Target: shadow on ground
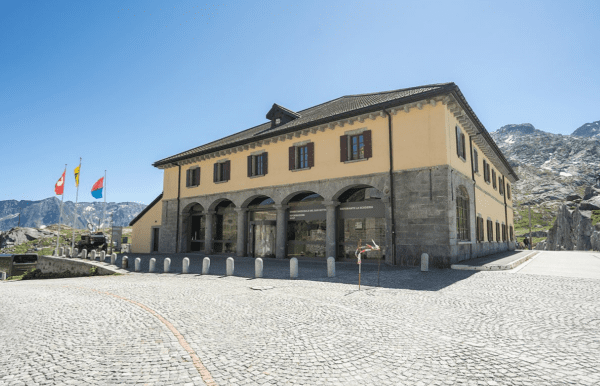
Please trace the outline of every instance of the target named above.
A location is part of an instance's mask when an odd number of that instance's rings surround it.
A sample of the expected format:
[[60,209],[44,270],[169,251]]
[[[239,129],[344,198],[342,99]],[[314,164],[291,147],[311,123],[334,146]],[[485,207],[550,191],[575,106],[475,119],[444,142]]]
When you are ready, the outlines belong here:
[[[467,278],[476,273],[475,271],[459,271],[448,269],[432,269],[427,272],[422,272],[416,267],[394,267],[383,264],[371,263],[366,263],[362,265],[361,286],[424,291],[437,291]],[[336,277],[332,278],[327,277],[327,261],[299,260],[298,265],[298,279],[290,279],[290,259],[281,260],[266,258],[263,261],[263,279],[292,280],[300,281],[305,280],[333,283],[354,284],[358,285],[358,265],[354,262],[336,262]],[[123,256],[127,256],[129,264],[128,270],[133,272],[135,259],[140,258],[140,273],[152,274],[159,274],[164,273],[164,262],[167,257],[171,259],[170,273],[181,274],[183,259],[187,256],[190,260],[189,275],[200,275],[202,270],[202,262],[205,255],[188,253],[186,254],[130,254],[118,255],[116,263],[120,268]],[[258,286],[261,279],[255,279],[255,259],[248,257],[234,257],[234,277],[244,277],[251,281],[256,281]],[[210,258],[210,276],[225,277],[227,256],[213,254]],[[156,273],[149,273],[149,262],[151,258],[156,258]]]

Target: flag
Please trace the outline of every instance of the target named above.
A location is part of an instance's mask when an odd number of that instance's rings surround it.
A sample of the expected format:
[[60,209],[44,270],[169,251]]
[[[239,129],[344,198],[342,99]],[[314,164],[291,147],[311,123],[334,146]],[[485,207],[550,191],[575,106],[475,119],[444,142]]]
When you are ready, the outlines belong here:
[[76,181],[76,187],[78,187],[79,183],[80,166],[80,165],[74,169],[75,183]]
[[56,195],[63,195],[64,189],[65,173],[64,171],[62,175],[60,178],[57,182],[55,186],[55,191]]
[[91,192],[92,196],[97,199],[102,198],[102,194],[104,179],[104,177],[101,177],[93,186]]

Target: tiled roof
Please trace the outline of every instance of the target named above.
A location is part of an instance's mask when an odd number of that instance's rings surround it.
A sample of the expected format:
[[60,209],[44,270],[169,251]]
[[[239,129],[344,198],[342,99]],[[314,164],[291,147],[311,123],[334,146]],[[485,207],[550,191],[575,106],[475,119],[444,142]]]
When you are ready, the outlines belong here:
[[271,123],[268,122],[178,154],[165,158],[154,163],[153,166],[157,166],[222,149],[281,134],[304,127],[325,123],[339,119],[346,115],[353,115],[352,113],[364,113],[371,109],[379,108],[391,102],[401,103],[405,100],[409,101],[414,98],[430,94],[436,94],[449,91],[455,87],[454,83],[444,83],[375,93],[344,96],[298,112],[301,117],[271,129]]

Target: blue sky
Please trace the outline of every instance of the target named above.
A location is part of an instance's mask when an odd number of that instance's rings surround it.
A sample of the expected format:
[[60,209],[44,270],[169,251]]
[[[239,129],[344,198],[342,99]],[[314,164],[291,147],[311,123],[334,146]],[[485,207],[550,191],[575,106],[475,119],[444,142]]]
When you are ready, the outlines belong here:
[[92,201],[91,185],[107,171],[107,201],[135,201],[149,204],[162,190],[162,172],[150,165],[157,160],[264,122],[265,116],[274,102],[296,111],[345,95],[381,91],[442,82],[456,82],[489,132],[509,123],[531,123],[538,129],[567,135],[585,123],[600,120],[600,2],[596,1],[263,1],[101,1],[97,2],[0,0],[0,159],[2,163],[0,199],[35,200],[50,197],[66,163],[68,167],[65,200],[75,200],[73,169],[83,157],[79,201]]

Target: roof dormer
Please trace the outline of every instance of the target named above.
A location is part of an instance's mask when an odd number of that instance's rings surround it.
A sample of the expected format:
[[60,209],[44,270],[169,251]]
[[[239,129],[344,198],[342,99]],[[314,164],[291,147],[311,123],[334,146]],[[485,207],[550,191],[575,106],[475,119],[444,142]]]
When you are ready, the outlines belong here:
[[272,108],[269,111],[266,116],[267,119],[271,121],[271,128],[273,128],[282,125],[295,119],[300,118],[299,114],[295,112],[276,104],[273,104]]

